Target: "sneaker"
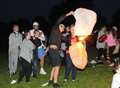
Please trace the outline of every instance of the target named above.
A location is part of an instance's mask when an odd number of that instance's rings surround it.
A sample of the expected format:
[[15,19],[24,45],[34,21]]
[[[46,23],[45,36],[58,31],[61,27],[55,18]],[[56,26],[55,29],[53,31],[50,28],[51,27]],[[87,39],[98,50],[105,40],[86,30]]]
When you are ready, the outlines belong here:
[[11,84],[15,84],[17,81],[16,80],[12,80],[11,83]]
[[53,84],[53,82],[54,81],[50,80],[49,81],[41,85],[41,87],[49,86]]
[[47,82],[43,84],[42,83],[41,87],[44,87],[49,85],[49,82]]
[[48,86],[52,85],[53,84],[53,80],[49,80],[48,82]]
[[75,82],[75,80],[72,80],[72,82]]
[[53,88],[60,88],[60,85],[56,83],[54,83],[53,86]]
[[41,70],[40,73],[42,75],[46,75],[47,73],[43,70]]

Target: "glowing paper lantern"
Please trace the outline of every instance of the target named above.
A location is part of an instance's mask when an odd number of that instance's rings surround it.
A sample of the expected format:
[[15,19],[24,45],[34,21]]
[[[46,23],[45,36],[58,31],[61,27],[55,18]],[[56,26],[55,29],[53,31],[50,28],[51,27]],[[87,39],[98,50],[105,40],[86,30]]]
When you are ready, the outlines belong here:
[[97,17],[96,13],[94,11],[83,8],[79,8],[75,10],[77,11],[74,12],[74,16],[76,20],[75,25],[75,31],[74,31],[76,36],[83,36],[81,35],[86,36],[87,36],[91,34],[94,26],[95,26]]
[[76,43],[71,46],[70,46],[69,50],[70,56],[72,61],[75,66],[76,67],[80,69],[84,69],[86,66],[88,61],[87,57],[87,53],[85,48],[82,43],[83,42],[78,42]]
[[76,36],[78,36],[80,41],[70,46],[69,50],[70,56],[74,65],[78,68],[80,69],[84,69],[86,66],[88,61],[87,57],[87,53],[85,48],[81,41],[82,40],[84,41],[85,38],[92,33],[93,28],[95,25],[97,17],[96,13],[91,10],[90,10],[83,8],[79,8],[74,12],[74,16],[76,20],[75,25],[74,32]]

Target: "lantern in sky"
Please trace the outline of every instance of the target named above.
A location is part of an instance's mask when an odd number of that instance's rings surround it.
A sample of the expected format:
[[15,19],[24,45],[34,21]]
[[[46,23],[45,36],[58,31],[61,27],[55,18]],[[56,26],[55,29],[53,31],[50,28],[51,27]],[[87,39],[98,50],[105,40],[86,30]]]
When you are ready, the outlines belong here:
[[88,61],[87,52],[83,44],[82,45],[82,40],[83,42],[85,37],[86,39],[86,36],[91,35],[93,29],[96,23],[97,17],[96,13],[94,11],[83,8],[79,8],[74,12],[74,16],[76,20],[75,25],[74,32],[77,37],[78,35],[78,37],[80,41],[78,41],[78,42],[74,44],[69,47],[69,51],[71,59],[75,67],[77,67],[79,69],[84,69],[86,66]]

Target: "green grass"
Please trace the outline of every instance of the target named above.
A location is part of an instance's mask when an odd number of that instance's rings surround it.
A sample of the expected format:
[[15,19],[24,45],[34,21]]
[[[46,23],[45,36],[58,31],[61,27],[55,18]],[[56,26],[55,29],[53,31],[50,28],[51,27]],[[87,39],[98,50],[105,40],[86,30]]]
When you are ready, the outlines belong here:
[[[78,69],[77,74],[77,78],[75,82],[72,82],[71,79],[71,75],[69,78],[68,82],[64,82],[63,80],[64,74],[64,67],[61,68],[60,76],[59,80],[62,88],[110,88],[111,84],[112,76],[113,75],[112,72],[111,68],[110,68],[106,66],[101,65],[97,65],[96,68],[87,67],[84,71],[79,71]],[[24,82],[24,81],[19,84],[11,85],[10,83],[12,79],[17,79],[18,77],[18,73],[14,76],[11,78],[9,76],[8,72],[7,59],[6,61],[7,57],[7,56],[3,54],[1,55],[0,56],[0,88],[52,88],[52,86],[42,87],[40,86],[44,83],[47,82],[51,68],[50,66],[46,65],[45,67],[48,74],[45,76],[40,75],[39,74],[38,79],[31,78],[31,82],[28,83]]]

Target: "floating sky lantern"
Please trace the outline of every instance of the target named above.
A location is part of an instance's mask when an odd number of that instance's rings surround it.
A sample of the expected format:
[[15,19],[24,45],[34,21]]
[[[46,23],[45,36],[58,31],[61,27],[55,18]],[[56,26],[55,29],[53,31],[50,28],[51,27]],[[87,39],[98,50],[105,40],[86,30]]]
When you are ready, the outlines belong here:
[[85,41],[83,40],[89,35],[91,35],[93,29],[96,23],[97,17],[96,13],[94,11],[83,8],[79,8],[74,12],[74,16],[76,20],[75,25],[74,32],[76,36],[78,36],[80,41],[70,46],[69,51],[72,61],[75,66],[80,69],[84,69],[86,66],[88,61],[87,57],[87,53],[85,48],[81,41],[81,40]]

